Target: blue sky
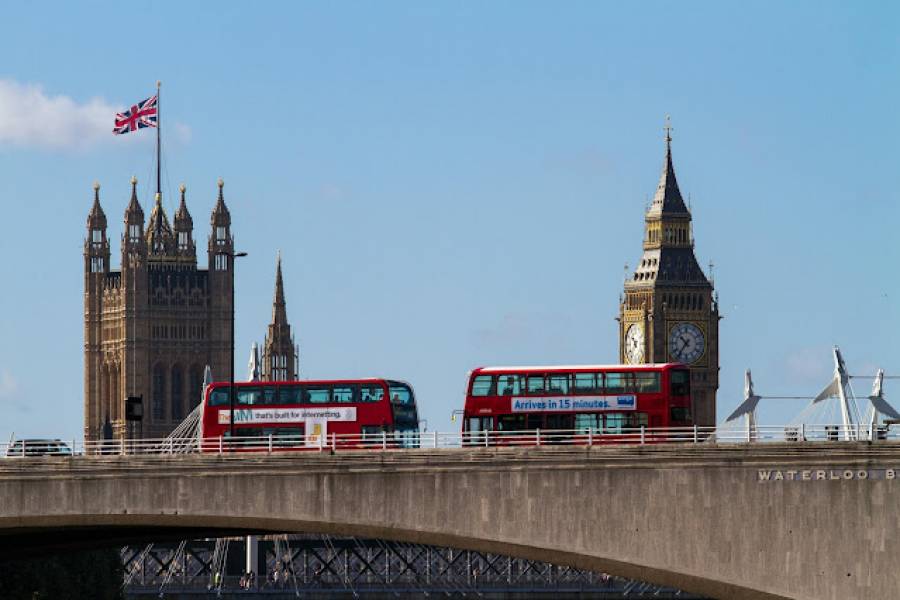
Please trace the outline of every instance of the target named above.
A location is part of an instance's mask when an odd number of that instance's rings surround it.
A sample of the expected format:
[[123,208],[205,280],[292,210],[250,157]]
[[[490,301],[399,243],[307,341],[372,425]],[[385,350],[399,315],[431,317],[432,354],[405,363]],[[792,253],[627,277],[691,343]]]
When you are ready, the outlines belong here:
[[[282,251],[289,317],[298,336],[303,376],[387,375],[412,381],[430,429],[451,429],[450,411],[461,406],[467,370],[485,364],[614,362],[617,358],[617,313],[624,266],[640,257],[644,205],[655,188],[663,158],[662,124],[672,114],[675,165],[683,194],[691,196],[698,260],[713,261],[722,310],[720,418],[740,402],[743,369],[751,367],[761,393],[813,394],[831,374],[829,347],[840,344],[853,372],[900,371],[896,234],[900,147],[900,12],[893,3],[775,2],[497,2],[288,2],[254,10],[245,3],[154,3],[137,11],[110,3],[5,6],[0,30],[0,200],[6,225],[0,240],[0,440],[16,435],[82,436],[82,246],[94,179],[100,181],[116,264],[131,174],[139,176],[143,205],[149,213],[153,134],[111,136],[113,113],[152,93],[155,80],[163,80],[164,195],[171,210],[179,183],[185,182],[198,238],[204,244],[218,176],[224,177],[238,248],[249,253],[237,270],[237,369],[243,374],[250,343],[262,340],[270,316],[276,251]],[[784,422],[801,406],[773,401],[762,408],[764,422]]]

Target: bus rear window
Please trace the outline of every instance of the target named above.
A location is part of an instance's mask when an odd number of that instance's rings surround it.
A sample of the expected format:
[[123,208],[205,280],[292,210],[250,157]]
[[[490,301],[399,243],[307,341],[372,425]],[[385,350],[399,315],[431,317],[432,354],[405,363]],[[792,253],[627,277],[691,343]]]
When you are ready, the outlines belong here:
[[670,380],[671,396],[686,396],[690,395],[690,373],[686,370],[675,370],[670,372]]

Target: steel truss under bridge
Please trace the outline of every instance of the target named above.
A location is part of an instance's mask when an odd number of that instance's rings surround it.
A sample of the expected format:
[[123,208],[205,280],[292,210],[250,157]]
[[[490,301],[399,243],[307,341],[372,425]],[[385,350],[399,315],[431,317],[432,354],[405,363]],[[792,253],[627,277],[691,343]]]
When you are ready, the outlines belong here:
[[503,597],[510,594],[552,594],[556,600],[572,597],[615,598],[700,599],[685,592],[568,567],[486,553],[381,540],[310,535],[265,536],[259,540],[258,571],[251,582],[245,575],[246,538],[192,541],[122,548],[122,557],[125,567],[124,592],[131,599],[204,595],[277,598],[421,596],[427,595]]

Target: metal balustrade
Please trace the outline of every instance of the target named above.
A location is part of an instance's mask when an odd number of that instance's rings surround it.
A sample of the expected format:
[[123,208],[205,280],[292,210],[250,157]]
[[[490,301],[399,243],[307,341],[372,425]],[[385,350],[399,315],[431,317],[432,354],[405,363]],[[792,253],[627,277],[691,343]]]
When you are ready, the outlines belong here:
[[837,425],[802,425],[762,426],[750,429],[705,427],[638,428],[555,430],[449,432],[425,431],[396,437],[390,431],[372,434],[272,435],[259,437],[169,438],[91,441],[71,440],[21,440],[0,444],[0,456],[11,459],[25,459],[49,457],[63,458],[124,455],[221,454],[238,452],[267,453],[305,451],[338,453],[348,451],[399,451],[417,449],[447,450],[486,447],[594,446],[635,445],[668,443],[689,444],[737,444],[826,442],[838,443],[851,441],[888,442],[900,441],[900,429],[882,425],[855,425],[848,427]]

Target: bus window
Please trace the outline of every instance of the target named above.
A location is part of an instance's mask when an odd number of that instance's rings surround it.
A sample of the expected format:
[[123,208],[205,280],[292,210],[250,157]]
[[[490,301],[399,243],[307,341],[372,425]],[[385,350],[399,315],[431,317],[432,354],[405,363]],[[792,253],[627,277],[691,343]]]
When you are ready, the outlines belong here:
[[670,376],[671,396],[688,396],[690,393],[690,375],[688,370],[674,370],[670,372]]
[[[294,447],[304,445],[304,425],[290,427],[266,427],[262,428],[248,427],[239,427],[235,428],[235,438],[256,438],[252,440],[247,441],[253,445],[262,445],[267,443],[269,436],[272,436],[272,443],[274,447]],[[230,430],[226,430],[222,436],[226,438],[230,438],[231,434]]]
[[639,393],[657,393],[661,391],[660,380],[660,372],[635,372],[636,390]]
[[597,375],[593,373],[574,373],[574,393],[590,393],[599,392],[602,387],[602,378],[598,386],[597,379]]
[[499,375],[497,382],[497,395],[504,396],[514,396],[521,395],[524,385],[524,377],[521,375]]
[[622,372],[609,372],[605,374],[606,378],[605,392],[609,394],[614,394],[633,393],[635,390],[635,384],[634,373]]
[[389,386],[391,398],[391,402],[406,405],[412,404],[413,400],[412,393],[408,385],[400,383],[393,383]]
[[575,428],[575,420],[573,414],[549,414],[547,418],[546,428],[550,430],[564,430],[568,431]]
[[525,415],[519,414],[512,415],[500,415],[498,418],[498,430],[507,432],[516,431],[521,431],[525,429]]
[[313,404],[322,404],[330,402],[330,391],[328,387],[322,386],[312,387],[314,386],[308,386],[305,390],[306,402]]
[[384,389],[382,386],[375,384],[365,384],[361,386],[361,402],[380,402],[384,396]]
[[336,384],[333,388],[332,392],[333,396],[333,402],[340,403],[350,403],[355,402],[356,391],[358,386],[351,384]]
[[489,375],[479,375],[473,379],[471,395],[477,397],[483,397],[491,395],[493,384],[493,377]]
[[605,422],[604,433],[611,433],[613,434],[622,433],[622,429],[628,427],[628,415],[621,413],[607,413],[605,416]]
[[263,404],[263,396],[261,388],[255,388],[236,387],[235,392],[236,398],[235,403],[242,405],[252,405]]
[[303,390],[302,386],[296,385],[283,385],[279,387],[279,404],[298,405],[303,403]]
[[229,388],[215,388],[210,394],[209,406],[221,406],[228,405],[230,401],[229,392]]
[[605,375],[605,392],[611,394],[617,394],[626,392],[624,373],[614,372],[607,372]]
[[[267,435],[262,428],[239,427],[239,426],[234,428],[235,437],[252,438],[261,438]],[[231,431],[227,429],[224,433],[224,437],[227,438],[231,437]]]
[[549,393],[556,393],[567,394],[569,390],[569,374],[551,374],[548,378]]
[[637,428],[642,426],[646,427],[648,424],[648,414],[643,412],[637,412],[628,414],[628,427]]
[[271,431],[273,435],[273,447],[290,447],[303,446],[305,443],[304,428],[303,424],[298,426],[281,428],[270,430],[263,430],[268,435],[267,431]]
[[383,432],[385,432],[385,428],[380,426],[364,426],[361,427],[361,440],[363,444],[367,444],[380,443],[383,437]]
[[262,389],[262,394],[261,403],[270,405],[278,403],[277,388],[273,386],[267,386]]
[[542,394],[545,390],[544,379],[544,375],[529,375],[527,378],[527,390],[529,394]]
[[469,417],[467,421],[467,431],[472,432],[489,431],[493,431],[493,417],[481,416],[483,417]]
[[527,415],[526,424],[526,429],[530,430],[539,429],[543,428],[543,415],[541,414],[532,413]]
[[585,434],[591,431],[598,433],[602,430],[602,414],[582,413],[575,414],[574,428],[579,433]]

